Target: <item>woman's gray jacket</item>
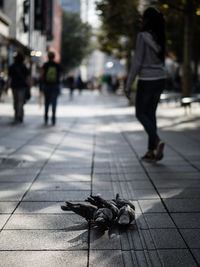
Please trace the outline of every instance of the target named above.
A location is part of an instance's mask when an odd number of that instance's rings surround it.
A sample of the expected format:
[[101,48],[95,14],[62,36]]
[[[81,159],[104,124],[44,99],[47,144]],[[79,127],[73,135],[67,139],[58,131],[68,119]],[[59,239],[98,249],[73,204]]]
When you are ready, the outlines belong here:
[[158,55],[161,49],[161,48],[154,40],[152,36],[149,32],[140,32],[137,37],[136,42],[136,46],[130,71],[128,77],[125,90],[130,91],[133,83],[137,75],[140,80],[150,80],[165,79],[166,77],[166,70],[164,64],[164,62],[160,59]]

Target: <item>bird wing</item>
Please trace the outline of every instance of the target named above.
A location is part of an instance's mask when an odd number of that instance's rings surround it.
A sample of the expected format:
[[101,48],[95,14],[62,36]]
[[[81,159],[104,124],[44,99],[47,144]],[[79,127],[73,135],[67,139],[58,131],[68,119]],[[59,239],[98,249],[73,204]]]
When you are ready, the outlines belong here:
[[96,207],[92,205],[79,203],[75,204],[70,202],[66,202],[66,206],[61,206],[61,209],[66,210],[70,210],[79,215],[83,217],[87,220],[93,220],[94,214],[95,213],[97,209]]

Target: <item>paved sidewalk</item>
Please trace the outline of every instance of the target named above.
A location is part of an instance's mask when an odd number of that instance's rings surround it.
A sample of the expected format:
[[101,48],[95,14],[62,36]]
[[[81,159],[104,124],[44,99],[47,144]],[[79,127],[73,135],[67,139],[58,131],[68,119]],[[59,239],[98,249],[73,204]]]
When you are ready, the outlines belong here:
[[[38,106],[36,94],[26,106],[24,124],[16,126],[10,124],[13,112],[10,97],[1,103],[0,126],[0,266],[5,267],[47,267],[134,267],[158,266],[173,267],[191,267],[200,266],[200,107],[197,103],[193,105],[191,114],[185,115],[183,109],[172,104],[160,104],[158,112],[158,122],[161,135],[166,143],[165,157],[160,163],[154,164],[141,163],[139,159],[146,149],[147,138],[141,126],[134,117],[134,108],[127,106],[126,98],[113,95],[100,95],[96,92],[84,91],[82,95],[75,94],[73,101],[69,101],[69,94],[65,91],[59,100],[58,115],[58,121],[55,127],[43,126],[43,110]],[[136,225],[132,225],[128,230],[114,229],[110,232],[101,233],[91,228],[84,219],[74,213],[61,211],[60,206],[65,200],[81,202],[92,193],[99,193],[107,199],[112,199],[117,192],[123,197],[132,200],[136,207]]]

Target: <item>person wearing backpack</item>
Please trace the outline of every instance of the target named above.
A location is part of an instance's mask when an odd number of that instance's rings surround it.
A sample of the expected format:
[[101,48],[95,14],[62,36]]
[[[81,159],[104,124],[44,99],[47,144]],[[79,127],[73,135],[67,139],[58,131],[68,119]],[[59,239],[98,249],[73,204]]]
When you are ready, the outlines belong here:
[[46,126],[48,123],[48,119],[49,107],[51,104],[52,108],[52,116],[51,121],[54,126],[56,122],[56,116],[57,98],[59,94],[59,88],[61,72],[61,66],[58,62],[57,64],[54,60],[55,58],[55,53],[49,50],[48,55],[48,61],[44,63],[42,67],[39,79],[43,84],[45,102],[44,122]]
[[13,98],[13,105],[15,114],[14,117],[14,124],[22,123],[24,118],[24,105],[26,102],[26,94],[30,88],[31,84],[30,70],[28,69],[24,63],[25,58],[23,54],[20,52],[16,52],[18,53],[14,53],[14,62],[13,64],[9,66],[8,73],[8,79],[6,83],[5,88],[4,90],[7,91],[9,87],[10,86],[12,90]]

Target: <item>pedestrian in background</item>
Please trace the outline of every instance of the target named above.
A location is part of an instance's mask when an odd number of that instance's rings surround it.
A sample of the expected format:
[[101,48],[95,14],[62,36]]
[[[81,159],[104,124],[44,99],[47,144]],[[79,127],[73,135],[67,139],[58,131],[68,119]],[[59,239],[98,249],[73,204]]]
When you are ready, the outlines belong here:
[[76,85],[79,91],[79,93],[80,95],[83,89],[83,82],[81,76],[79,75],[76,81]]
[[157,133],[156,111],[160,96],[165,86],[166,70],[164,65],[165,57],[165,23],[163,15],[156,8],[150,7],[144,11],[142,18],[142,27],[140,32],[137,37],[135,51],[133,60],[126,84],[125,91],[127,98],[130,98],[131,87],[137,75],[139,77],[137,85],[136,104],[136,116],[143,126],[148,136],[148,149],[144,156],[141,159],[147,162],[153,162],[157,160],[161,160],[163,158],[164,142],[160,140],[160,138]]
[[70,91],[70,98],[72,101],[73,97],[73,93],[75,88],[75,80],[73,74],[69,74],[69,76],[67,78],[67,85]]
[[50,51],[48,53],[48,61],[44,63],[41,70],[39,79],[40,83],[42,83],[43,87],[45,107],[44,118],[44,122],[46,126],[48,123],[48,119],[49,107],[51,104],[52,108],[52,116],[51,121],[54,126],[56,122],[56,116],[57,98],[59,94],[61,71],[61,66],[58,62],[57,64],[54,60],[55,58],[55,53]]
[[9,67],[8,72],[8,78],[5,87],[6,92],[10,86],[12,90],[13,98],[13,105],[15,114],[14,117],[14,123],[22,123],[24,118],[24,105],[26,102],[27,93],[30,89],[31,83],[31,78],[29,69],[28,69],[24,63],[25,58],[23,54],[19,52],[18,52],[14,54],[14,63]]

